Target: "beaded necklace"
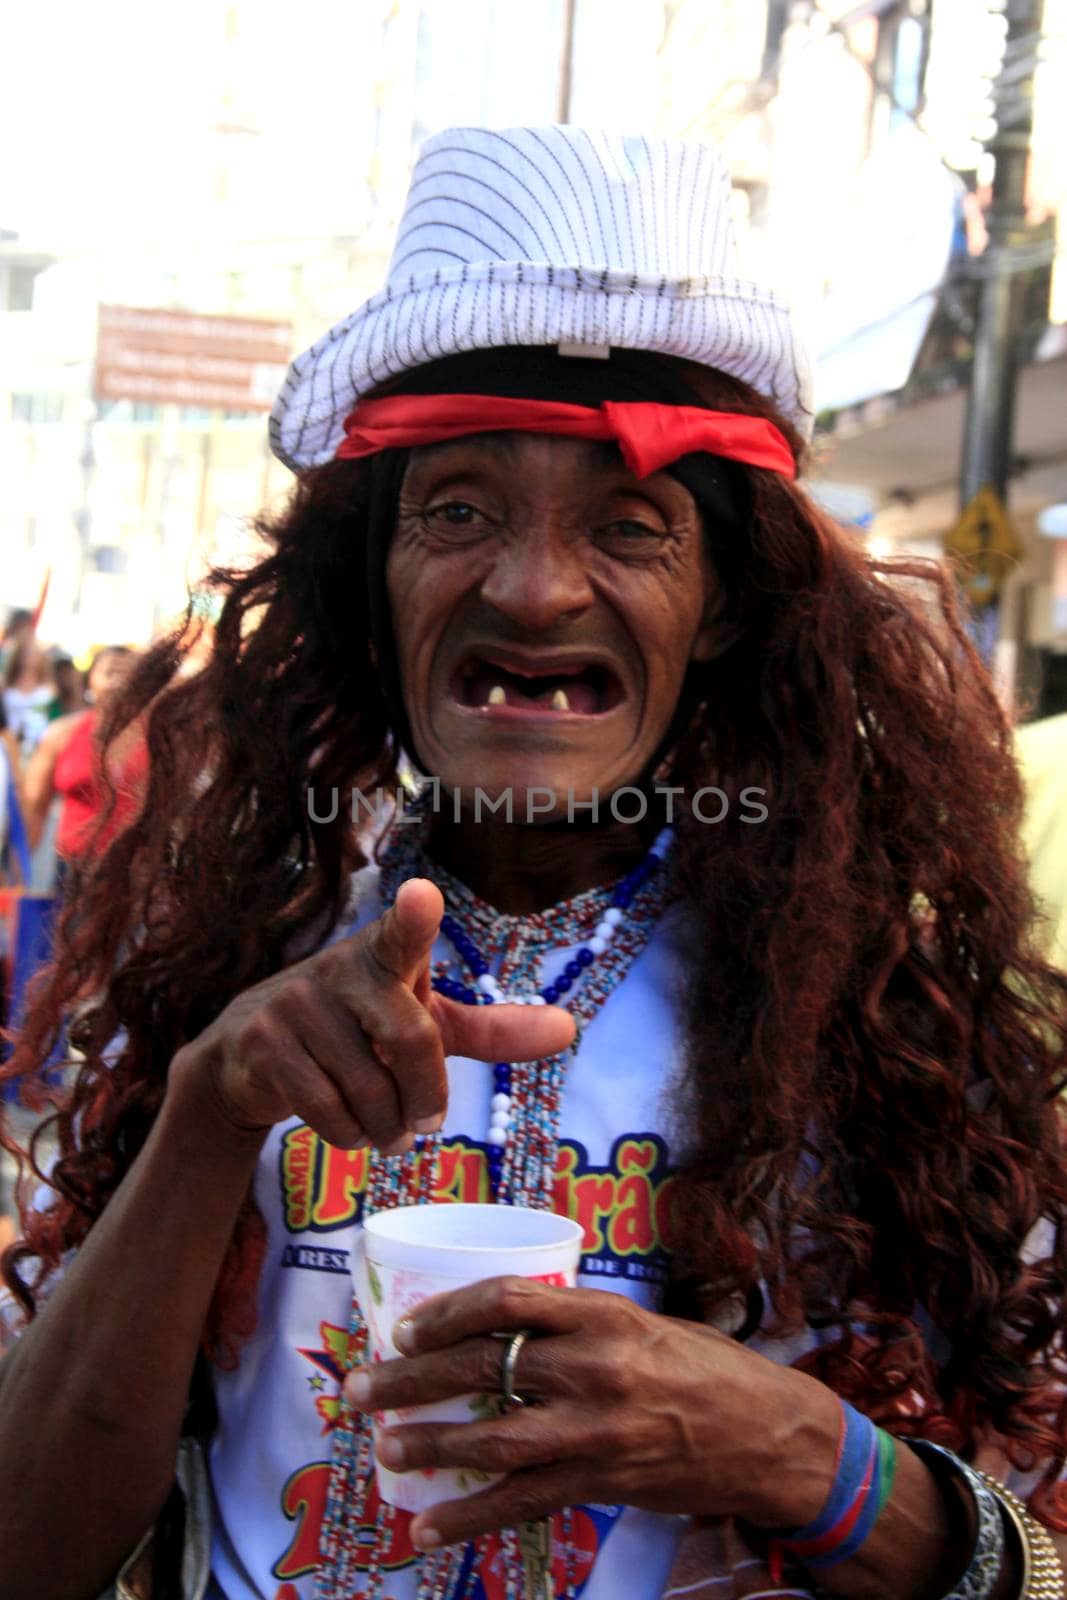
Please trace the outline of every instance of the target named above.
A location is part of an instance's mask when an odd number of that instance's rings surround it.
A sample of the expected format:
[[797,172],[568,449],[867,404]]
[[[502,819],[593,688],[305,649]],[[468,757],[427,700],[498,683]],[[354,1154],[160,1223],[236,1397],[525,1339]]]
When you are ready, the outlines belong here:
[[[596,960],[607,953],[636,895],[663,863],[672,839],[671,829],[662,830],[642,862],[620,881],[592,936],[578,950],[555,980],[546,983],[531,995],[522,990],[505,992],[484,956],[456,918],[447,912],[440,927],[472,974],[476,987],[468,987],[460,980],[443,973],[433,977],[433,988],[448,997],[472,1005],[501,1002],[536,1005],[557,1004]],[[487,1140],[487,1158],[490,1186],[494,1198],[501,1198],[501,1181],[512,1120],[512,1063],[500,1061],[493,1064],[494,1089]]]
[[[418,823],[395,829],[381,861],[381,907],[392,906],[401,883],[411,876],[429,877],[441,890],[449,912],[442,927],[473,981],[466,985],[447,961],[433,964],[432,981],[438,991],[472,1005],[525,995],[527,1003],[553,1003],[577,987],[567,1005],[578,1027],[574,1045],[556,1056],[538,1062],[493,1064],[490,1135],[495,1115],[503,1137],[487,1137],[486,1156],[490,1196],[500,1202],[551,1209],[561,1101],[567,1062],[578,1051],[583,1031],[641,953],[674,895],[670,871],[662,870],[670,839],[661,834],[646,860],[614,886],[589,890],[544,912],[515,917],[499,913],[426,855],[428,816],[424,813]],[[395,1509],[381,1502],[373,1518],[373,1454],[370,1421],[341,1402],[319,1546],[322,1560],[315,1587],[316,1600],[378,1600],[399,1530]],[[363,1213],[432,1201],[440,1135],[417,1137],[412,1150],[400,1156],[372,1155]],[[492,1541],[487,1539],[421,1557],[416,1600],[468,1600]],[[523,1600],[525,1589],[522,1557],[514,1529],[499,1535],[505,1600]],[[348,1367],[356,1365],[366,1349],[366,1327],[353,1297],[348,1332]],[[576,1583],[570,1512],[563,1513],[565,1596],[573,1597]],[[574,945],[580,947],[553,982],[541,983],[541,960]]]

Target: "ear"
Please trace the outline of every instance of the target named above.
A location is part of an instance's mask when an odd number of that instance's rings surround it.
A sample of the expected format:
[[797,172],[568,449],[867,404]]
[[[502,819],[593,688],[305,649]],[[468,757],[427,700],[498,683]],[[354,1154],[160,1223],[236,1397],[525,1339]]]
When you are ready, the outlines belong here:
[[703,615],[690,654],[690,660],[697,662],[710,662],[723,654],[741,634],[742,628],[740,621],[729,616],[725,589],[715,581],[714,577],[709,577],[706,586],[706,597]]

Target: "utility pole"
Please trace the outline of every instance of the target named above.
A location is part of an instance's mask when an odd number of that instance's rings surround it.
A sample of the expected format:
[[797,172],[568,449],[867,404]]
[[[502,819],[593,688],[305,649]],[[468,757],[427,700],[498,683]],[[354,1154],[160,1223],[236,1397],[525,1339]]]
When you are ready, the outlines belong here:
[[575,17],[577,0],[563,0],[563,29],[557,97],[556,122],[561,125],[570,122],[573,75],[573,60]]
[[982,257],[972,379],[969,392],[962,457],[960,496],[964,508],[983,487],[991,486],[1003,500],[1011,467],[1021,298],[1017,253],[1026,239],[1026,189],[1033,115],[1033,83],[1040,42],[1044,0],[1005,0],[1007,28],[1003,58],[993,87],[996,129],[986,148],[996,159],[991,204],[986,217],[989,239]]
[[767,0],[763,55],[760,74],[760,81],[777,88],[782,51],[792,9],[792,0]]

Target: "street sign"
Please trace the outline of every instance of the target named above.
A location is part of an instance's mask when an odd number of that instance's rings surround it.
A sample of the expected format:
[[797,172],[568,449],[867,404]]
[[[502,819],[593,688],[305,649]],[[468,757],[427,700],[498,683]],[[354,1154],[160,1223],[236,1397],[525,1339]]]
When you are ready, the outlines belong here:
[[94,392],[100,400],[125,400],[252,412],[268,410],[283,380],[291,351],[291,327],[287,323],[231,316],[206,315],[163,309],[100,305]]
[[993,602],[1012,567],[1023,555],[1023,546],[1000,496],[991,485],[987,485],[974,496],[944,541],[945,554],[955,557],[961,571],[962,586],[973,604],[983,606]]

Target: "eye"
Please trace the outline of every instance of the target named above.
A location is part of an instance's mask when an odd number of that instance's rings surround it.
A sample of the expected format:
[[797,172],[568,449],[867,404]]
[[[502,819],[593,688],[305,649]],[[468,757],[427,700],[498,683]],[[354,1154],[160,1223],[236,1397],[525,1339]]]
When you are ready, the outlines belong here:
[[620,519],[608,525],[607,532],[615,531],[626,537],[661,537],[660,531],[643,522],[636,519]]
[[666,536],[666,530],[654,520],[647,521],[637,518],[629,517],[615,519],[601,526],[598,532],[599,542],[612,550],[624,554],[636,554],[658,550]]
[[471,526],[477,519],[479,514],[470,503],[459,500],[452,500],[438,503],[428,508],[428,516],[458,528]]

